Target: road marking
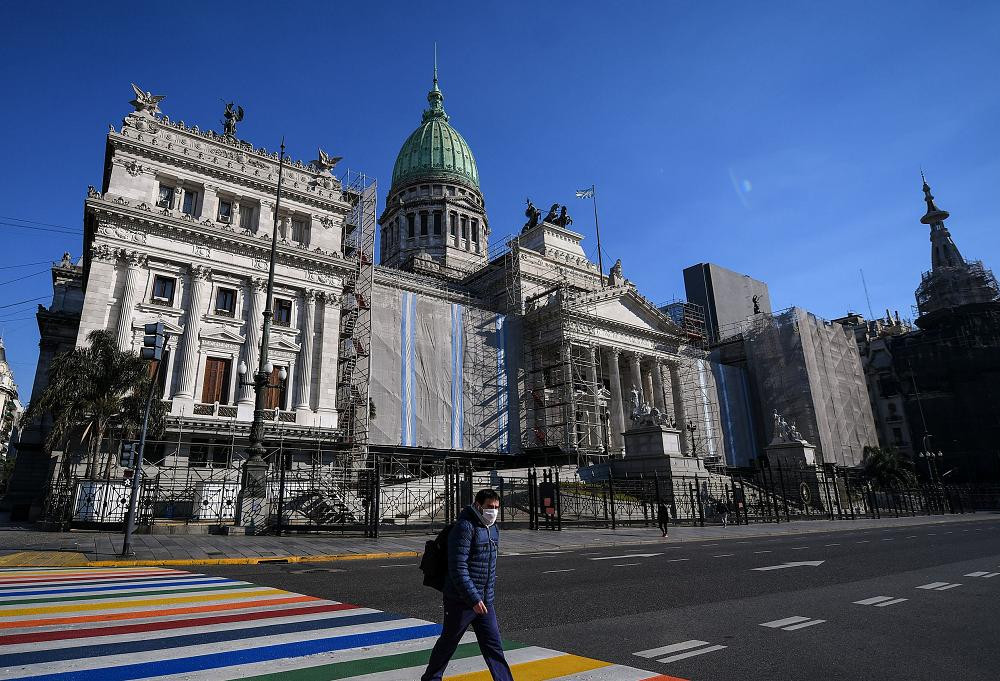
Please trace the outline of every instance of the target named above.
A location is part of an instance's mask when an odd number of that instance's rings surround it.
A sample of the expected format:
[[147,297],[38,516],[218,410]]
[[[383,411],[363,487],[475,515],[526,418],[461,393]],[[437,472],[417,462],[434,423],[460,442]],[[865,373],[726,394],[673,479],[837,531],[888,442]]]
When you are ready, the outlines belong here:
[[960,587],[961,583],[935,582],[916,587],[917,589],[934,590],[942,591]]
[[928,536],[936,535],[936,533],[934,532],[930,532],[926,534],[928,534]]
[[808,617],[796,616],[792,616],[787,618],[759,624],[762,626],[772,628],[779,628],[786,631],[792,631],[820,624],[827,621],[822,619],[812,619]]
[[801,546],[797,547],[791,547],[791,550],[804,550],[810,548],[807,546]]
[[665,562],[679,562],[688,561],[691,559],[687,558],[678,558],[676,559],[669,559]]
[[760,567],[751,569],[753,571],[767,571],[784,569],[789,568],[807,566],[816,567],[826,562],[821,560],[819,561],[810,561],[788,562],[778,565]]
[[754,551],[753,553],[756,554],[760,554],[771,553],[774,551],[770,550],[762,550],[758,551]]
[[875,605],[875,607],[886,607],[894,605],[909,600],[905,598],[897,598],[892,600],[880,603]]
[[730,557],[734,556],[736,554],[729,553],[727,554],[722,554],[714,555],[713,558]]
[[710,642],[698,640],[687,641],[638,652],[633,653],[634,655],[646,658],[654,658],[662,655],[679,652],[702,646],[707,646]]
[[859,544],[866,543],[870,543],[871,540],[862,540],[858,542],[855,543]]
[[893,597],[887,596],[877,596],[853,602],[854,604],[865,605],[873,605],[877,603],[885,602],[893,599]]
[[410,564],[399,564],[397,565],[381,565],[378,567],[383,568],[405,568],[414,567]]
[[840,543],[829,543],[831,544],[826,544],[823,546],[827,547],[836,546],[840,546]]
[[542,575],[543,574],[561,573],[573,571],[576,569],[559,569],[557,570],[551,570],[543,571]]
[[700,545],[703,547],[711,547],[718,546],[718,544],[717,543],[714,543],[710,544],[706,544]]
[[596,561],[618,559],[641,558],[649,558],[664,555],[661,553],[648,553],[644,554],[632,554],[612,556],[606,556],[591,558],[589,560]]
[[991,578],[996,576],[1000,573],[996,572],[977,571],[975,572],[969,573],[963,576],[972,577]]
[[904,538],[915,538],[918,536],[916,535],[909,535]]
[[696,650],[678,654],[664,658],[658,659],[658,662],[667,663],[695,656],[716,651],[725,649],[728,646],[720,645],[713,645],[706,648]]
[[622,564],[613,564],[613,566],[617,567],[630,566],[634,566],[641,565],[641,563],[626,563]]
[[882,538],[881,541],[892,541],[895,539],[893,538]]

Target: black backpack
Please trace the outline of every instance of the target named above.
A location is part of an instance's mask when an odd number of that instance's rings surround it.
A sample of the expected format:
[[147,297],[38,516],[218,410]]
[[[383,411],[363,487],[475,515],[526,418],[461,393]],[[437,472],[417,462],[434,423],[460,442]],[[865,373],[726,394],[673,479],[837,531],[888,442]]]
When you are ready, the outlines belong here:
[[439,591],[443,591],[448,573],[448,535],[456,523],[450,523],[443,528],[433,540],[428,540],[425,545],[425,549],[420,562],[419,568],[424,573],[423,584]]

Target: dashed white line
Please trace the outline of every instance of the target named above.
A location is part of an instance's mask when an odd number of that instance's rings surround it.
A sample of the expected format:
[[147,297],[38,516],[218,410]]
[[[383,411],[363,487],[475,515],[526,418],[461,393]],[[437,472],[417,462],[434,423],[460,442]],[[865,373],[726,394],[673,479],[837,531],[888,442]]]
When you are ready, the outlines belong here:
[[854,604],[865,605],[872,605],[883,602],[889,601],[894,598],[890,596],[876,596],[854,602]]
[[881,541],[892,541],[895,539],[893,538],[882,538]]
[[894,605],[909,600],[905,598],[898,598],[877,604],[875,604],[875,607],[885,607]]
[[840,543],[831,543],[823,545],[826,547],[839,546],[840,546]]
[[665,562],[679,562],[688,561],[691,559],[687,558],[678,558],[676,559],[669,559]]
[[661,655],[679,652],[702,646],[709,645],[709,642],[698,640],[691,640],[652,649],[633,653],[634,655],[647,658],[653,658]]
[[855,543],[858,543],[856,544],[870,543],[871,540],[862,540]]
[[604,556],[593,558],[589,560],[596,561],[618,559],[641,558],[648,558],[663,555],[662,553],[647,553],[645,554],[631,554],[612,556]]
[[622,564],[613,564],[614,567],[635,566],[642,564],[640,563],[626,563]]
[[813,620],[790,626],[782,628],[785,631],[791,631],[801,629],[812,626],[820,624],[826,622],[826,620],[820,619]]
[[996,576],[1000,573],[996,572],[978,571],[966,574],[965,576],[970,577],[991,578]]
[[542,575],[543,574],[561,573],[573,571],[576,569],[560,569],[558,570],[551,570],[543,571]]
[[713,645],[706,648],[700,649],[678,654],[657,660],[662,663],[667,663],[695,656],[716,651],[725,649],[727,647],[723,645]]
[[961,583],[934,582],[916,587],[918,589],[943,591],[959,587]]
[[729,553],[727,554],[720,554],[712,556],[713,558],[730,557],[734,556],[736,554]]
[[786,631],[792,631],[820,624],[827,621],[820,619],[812,619],[808,617],[798,616],[792,616],[787,618],[759,624],[762,626],[772,628],[779,628]]
[[761,554],[774,552],[770,550],[761,550],[759,551],[755,551],[752,553],[757,554]]

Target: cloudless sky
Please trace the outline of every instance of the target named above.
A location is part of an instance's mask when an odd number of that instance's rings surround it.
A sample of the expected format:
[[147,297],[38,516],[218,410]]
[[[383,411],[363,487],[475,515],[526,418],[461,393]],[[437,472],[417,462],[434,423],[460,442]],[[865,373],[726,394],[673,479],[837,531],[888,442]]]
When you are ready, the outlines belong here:
[[[888,306],[908,318],[919,275],[931,265],[918,170],[923,166],[962,253],[999,268],[1000,104],[1000,4],[989,2],[715,2],[698,0],[645,2],[328,2],[268,3],[244,0],[225,3],[4,3],[0,33],[0,129],[4,130],[0,188],[0,225],[6,236],[0,258],[0,314],[0,326],[24,401],[29,397],[37,356],[36,297],[52,294],[47,262],[82,252],[82,207],[88,184],[101,185],[106,131],[130,111],[131,82],[166,98],[160,108],[173,119],[221,131],[222,97],[246,108],[239,137],[274,150],[284,134],[292,157],[310,161],[319,147],[344,158],[338,169],[359,168],[380,179],[382,202],[398,147],[418,124],[431,78],[433,42],[437,40],[445,107],[477,158],[494,240],[521,228],[526,196],[542,207],[566,202],[596,261],[592,206],[572,193],[596,182],[606,266],[620,256],[625,274],[654,303],[684,296],[681,269],[697,262],[712,261],[768,282],[775,310],[796,304],[827,318],[868,310],[858,271],[863,267],[876,316]],[[10,217],[50,224],[72,233],[12,228]]]

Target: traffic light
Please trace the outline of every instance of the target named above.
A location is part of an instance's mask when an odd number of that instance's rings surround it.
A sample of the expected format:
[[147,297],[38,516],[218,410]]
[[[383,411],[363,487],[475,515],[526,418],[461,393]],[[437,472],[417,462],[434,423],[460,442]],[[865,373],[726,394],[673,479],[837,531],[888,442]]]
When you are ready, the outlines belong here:
[[127,469],[133,468],[135,467],[137,451],[137,443],[134,441],[122,442],[122,446],[120,458],[120,467]]
[[157,361],[161,360],[165,343],[165,337],[164,324],[160,322],[144,325],[144,332],[143,347],[141,351],[141,357],[144,359]]

